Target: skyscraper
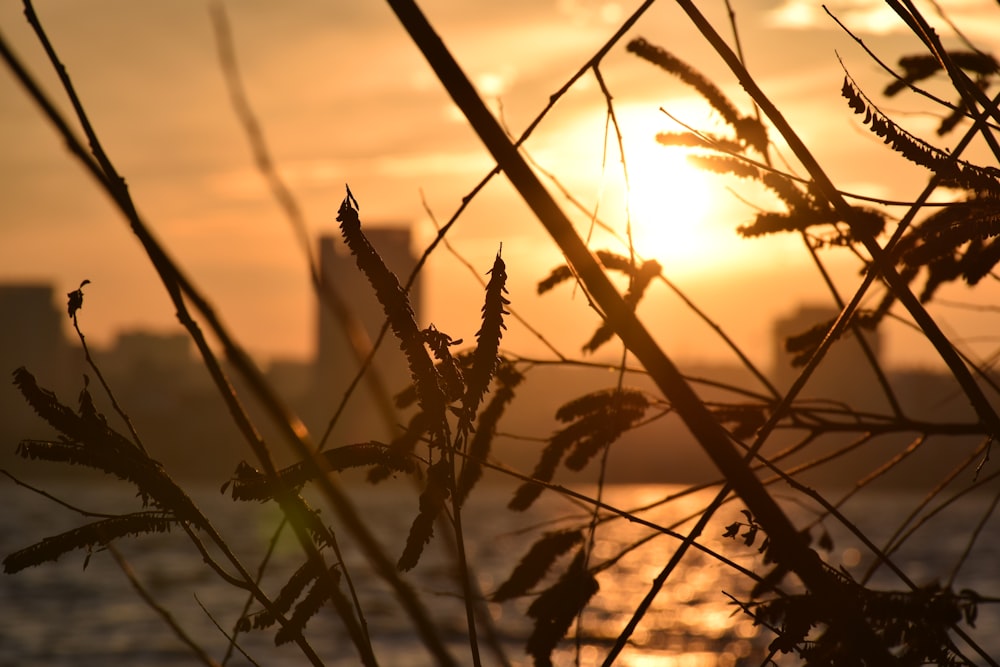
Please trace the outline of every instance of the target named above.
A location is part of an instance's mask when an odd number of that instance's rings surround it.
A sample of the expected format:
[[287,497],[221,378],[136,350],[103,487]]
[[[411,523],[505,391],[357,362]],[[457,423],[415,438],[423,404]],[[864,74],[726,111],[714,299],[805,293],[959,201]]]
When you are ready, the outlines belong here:
[[22,366],[34,375],[41,386],[54,391],[70,405],[75,405],[75,398],[81,385],[82,359],[70,354],[71,348],[63,333],[64,318],[69,319],[66,310],[58,308],[55,290],[51,284],[16,283],[0,285],[0,392],[0,440],[5,444],[0,456],[0,464],[8,468],[13,462],[14,445],[20,438],[44,436],[51,431],[34,413],[12,382],[12,371]]
[[[316,384],[311,403],[319,421],[311,426],[322,433],[360,367],[357,355],[345,332],[345,327],[320,294],[318,300]],[[333,291],[374,344],[385,321],[384,311],[374,295],[374,291],[340,237],[324,236],[319,240],[321,283]],[[333,433],[332,446],[373,439],[387,439],[391,436],[368,381],[362,380],[357,386]],[[417,261],[412,252],[410,230],[405,227],[370,227],[363,231],[388,268],[395,273],[401,285],[405,284]],[[405,358],[400,349],[398,341],[389,329],[374,359],[373,367],[386,390],[394,394],[407,386],[409,379]],[[424,326],[421,317],[421,289],[419,275],[409,293],[409,300],[419,326]]]
[[[875,373],[853,333],[847,333],[832,345],[805,387],[803,397],[820,398],[845,402],[855,408],[869,408],[881,407],[881,394]],[[793,313],[776,321],[774,327],[774,367],[773,378],[779,390],[787,390],[798,376],[801,369],[792,365],[792,355],[784,346],[789,337],[805,333],[816,326],[828,324],[839,315],[839,311],[826,306],[802,305]],[[879,359],[880,341],[878,331],[865,330],[863,335],[876,361]]]
[[54,288],[48,284],[0,284],[0,311],[3,315],[3,325],[0,329],[0,358],[4,360],[5,371],[10,372],[14,368],[7,368],[11,363],[34,367],[34,372],[40,375],[46,374],[63,361],[62,356],[67,346],[62,333],[62,315],[55,305]]

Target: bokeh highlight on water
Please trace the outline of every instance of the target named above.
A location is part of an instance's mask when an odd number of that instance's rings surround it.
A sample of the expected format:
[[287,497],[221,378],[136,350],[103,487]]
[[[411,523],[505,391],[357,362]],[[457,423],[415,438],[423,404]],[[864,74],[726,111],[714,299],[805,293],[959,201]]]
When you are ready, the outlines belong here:
[[[138,596],[109,553],[74,553],[14,575],[0,575],[0,666],[186,665],[195,663],[192,654]],[[618,664],[639,667],[647,665],[692,666],[760,665],[772,636],[741,613],[726,594],[745,600],[750,582],[714,557],[692,550],[671,577],[631,639]],[[119,548],[151,593],[214,658],[221,659],[227,642],[214,623],[230,632],[246,596],[225,583],[205,565],[182,531],[118,541]],[[599,524],[591,562],[617,561],[597,578],[602,587],[581,619],[581,641],[567,641],[556,657],[558,664],[599,664],[676,546],[676,539],[660,534],[629,553],[629,548],[652,535],[648,528],[619,519]],[[588,524],[589,510],[549,493],[527,514],[507,511],[510,488],[485,486],[472,497],[464,513],[469,552],[481,589],[488,595],[508,576],[514,565],[544,531]],[[381,664],[408,667],[434,665],[387,586],[374,576],[346,537],[343,546]],[[459,664],[468,658],[467,632],[453,562],[440,538],[435,538],[418,567],[407,576],[428,607]],[[252,572],[281,517],[273,504],[235,503],[214,488],[198,487],[193,495]],[[3,485],[0,513],[0,552],[4,555],[47,536],[90,521],[11,483]],[[979,515],[974,503],[952,509],[946,520],[920,530],[898,562],[919,583],[947,571]],[[370,526],[393,556],[399,554],[416,505],[416,493],[404,484],[351,489]],[[510,663],[531,665],[523,645],[531,630],[527,599],[488,606]],[[722,537],[725,525],[742,518],[738,501],[723,506],[699,542],[758,574],[766,570],[756,547]],[[327,665],[355,665],[359,659],[334,614],[321,612],[308,626],[308,638]],[[119,511],[138,502],[117,484],[85,485],[59,482],[45,488],[89,511]],[[986,595],[994,594],[1000,537],[986,530],[958,580]],[[861,527],[875,535],[891,531],[913,502],[901,494],[867,499],[853,510]],[[272,632],[257,631],[239,636],[240,646],[263,665],[307,664],[294,644],[275,647]],[[664,485],[609,486],[604,500],[621,509],[641,508],[681,489]],[[291,533],[282,536],[263,587],[273,594],[304,558]],[[707,490],[641,513],[643,518],[665,526],[701,510],[714,494]],[[867,563],[842,528],[826,523],[835,543],[829,559],[859,573]],[[990,629],[1000,627],[998,611],[987,603],[972,633],[992,655],[1000,655],[1000,641]],[[229,665],[251,664],[237,652]],[[484,664],[500,664],[486,649]]]

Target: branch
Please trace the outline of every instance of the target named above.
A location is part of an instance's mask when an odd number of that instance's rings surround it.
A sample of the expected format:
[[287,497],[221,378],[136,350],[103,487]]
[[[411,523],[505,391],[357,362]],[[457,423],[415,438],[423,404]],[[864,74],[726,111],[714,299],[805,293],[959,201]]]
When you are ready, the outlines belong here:
[[619,336],[649,372],[652,378],[706,452],[761,523],[771,538],[776,558],[793,569],[813,592],[829,601],[835,615],[862,638],[863,650],[875,659],[888,659],[885,648],[877,644],[870,628],[862,625],[856,601],[849,600],[825,569],[817,554],[807,547],[788,518],[769,494],[728,439],[728,435],[707,409],[612,285],[599,263],[583,242],[564,213],[544,188],[487,108],[445,46],[412,0],[389,0],[390,5],[441,81],[514,186],[558,245]]

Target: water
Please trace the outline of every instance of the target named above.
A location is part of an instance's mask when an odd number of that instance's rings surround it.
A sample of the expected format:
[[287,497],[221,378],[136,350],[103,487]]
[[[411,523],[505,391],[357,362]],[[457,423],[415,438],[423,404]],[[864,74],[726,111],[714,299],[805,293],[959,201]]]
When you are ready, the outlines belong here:
[[[164,622],[137,594],[109,552],[96,552],[90,556],[78,551],[14,575],[0,575],[0,666],[190,665],[197,661]],[[691,551],[667,583],[621,656],[619,665],[715,666],[760,663],[770,637],[739,612],[723,592],[745,599],[748,583],[724,564],[704,554]],[[118,541],[119,549],[149,592],[213,658],[221,660],[227,641],[214,622],[229,632],[246,598],[206,567],[183,531]],[[588,524],[587,511],[549,493],[529,512],[517,515],[505,509],[511,489],[483,486],[463,512],[469,554],[482,590],[489,593],[507,578],[513,566],[543,531]],[[578,646],[570,640],[557,655],[557,664],[599,664],[674,549],[675,539],[662,535],[627,553],[597,577],[602,587],[581,620],[583,633]],[[433,664],[392,594],[338,528],[381,665],[410,667]],[[416,569],[405,575],[433,617],[458,664],[469,662],[465,618],[448,551],[436,536]],[[981,499],[961,505],[917,533],[897,561],[919,584],[948,572],[990,499]],[[254,571],[280,517],[272,504],[234,503],[213,487],[196,487],[192,494],[247,567]],[[7,482],[0,489],[0,552],[4,555],[44,537],[92,521]],[[400,553],[417,503],[413,491],[403,483],[353,489],[350,494],[394,561]],[[531,665],[523,647],[533,625],[524,613],[531,599],[488,605],[501,644],[512,665]],[[987,525],[954,587],[971,586],[984,595],[997,595],[1000,535]],[[45,489],[89,511],[112,511],[137,505],[124,484],[109,482],[100,486],[51,482]],[[312,618],[307,629],[309,641],[328,665],[357,665],[357,654],[331,611]],[[736,503],[722,508],[703,536],[701,543],[745,567],[765,572],[756,549],[722,537],[725,525],[743,518]],[[905,495],[882,495],[846,507],[862,528],[878,535],[893,527],[892,518],[903,516],[915,499]],[[642,526],[617,519],[599,526],[591,562],[611,561],[651,533]],[[239,635],[240,646],[263,666],[308,664],[295,645],[275,647],[271,631]],[[263,588],[273,595],[303,558],[293,536],[281,536]],[[678,486],[611,486],[605,499],[617,508],[634,509],[680,490]],[[993,604],[982,604],[976,629],[967,629],[992,656],[1000,656],[1000,618]],[[699,510],[713,494],[704,492],[640,514],[644,519],[666,525]],[[829,559],[860,575],[866,563],[845,531],[830,525],[835,544]],[[485,648],[484,664],[500,664]],[[251,664],[238,653],[229,664]],[[805,522],[809,512],[789,506]],[[322,515],[337,528],[331,512]],[[779,664],[795,664],[786,655]]]

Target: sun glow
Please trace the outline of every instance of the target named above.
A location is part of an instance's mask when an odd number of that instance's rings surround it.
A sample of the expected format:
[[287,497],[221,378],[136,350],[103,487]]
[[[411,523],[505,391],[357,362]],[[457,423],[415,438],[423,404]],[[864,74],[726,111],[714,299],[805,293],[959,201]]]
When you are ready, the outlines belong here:
[[709,218],[713,212],[712,201],[720,184],[711,182],[712,177],[689,164],[682,150],[654,145],[637,152],[636,158],[628,158],[629,179],[628,202],[634,247],[641,256],[657,259],[666,266],[671,265],[679,269],[693,269],[710,255],[719,235],[711,229]]
[[[579,227],[593,247],[628,254],[626,229],[630,229],[633,248],[638,257],[658,260],[668,275],[718,273],[751,258],[749,244],[737,234],[736,227],[751,217],[746,205],[728,190],[734,180],[698,168],[688,160],[691,149],[657,143],[656,134],[672,130],[671,121],[651,104],[624,104],[616,110],[624,165],[623,169],[615,129],[599,114],[583,115],[559,134],[560,150],[536,151],[534,157],[567,179],[562,182],[582,203]],[[694,102],[677,101],[680,117],[703,118],[704,110]],[[614,240],[605,237],[597,228],[611,229]],[[596,194],[596,207],[591,201]]]
[[[618,119],[622,132],[622,146],[627,185],[623,173],[619,179],[621,203],[627,205],[627,218],[631,224],[631,236],[636,253],[643,258],[658,260],[670,275],[716,271],[722,266],[730,264],[741,252],[733,212],[736,201],[727,188],[727,179],[698,168],[687,159],[691,149],[659,144],[655,137],[660,132],[681,130],[664,115],[651,110],[650,106],[625,104],[618,109]],[[670,108],[682,118],[704,118],[704,109],[697,101],[674,100]],[[625,232],[623,223],[618,232]]]

